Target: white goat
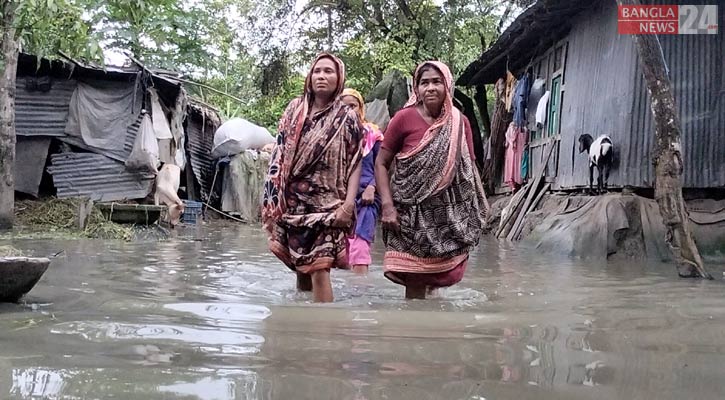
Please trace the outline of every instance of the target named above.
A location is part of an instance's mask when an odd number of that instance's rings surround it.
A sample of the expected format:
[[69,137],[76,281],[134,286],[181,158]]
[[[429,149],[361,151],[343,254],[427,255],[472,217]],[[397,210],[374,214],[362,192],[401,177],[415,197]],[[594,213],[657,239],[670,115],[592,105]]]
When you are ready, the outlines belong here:
[[613,159],[613,144],[611,138],[607,135],[601,135],[595,141],[590,134],[584,134],[579,137],[579,153],[587,151],[589,160],[589,182],[590,192],[593,192],[593,171],[595,166],[598,170],[597,187],[597,192],[600,193],[607,190],[609,173]]

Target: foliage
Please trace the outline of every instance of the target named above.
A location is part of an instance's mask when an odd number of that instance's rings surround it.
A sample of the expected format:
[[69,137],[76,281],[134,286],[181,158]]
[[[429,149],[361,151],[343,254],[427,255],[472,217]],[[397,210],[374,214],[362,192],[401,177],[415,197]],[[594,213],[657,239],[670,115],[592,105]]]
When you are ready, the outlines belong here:
[[[490,43],[497,34],[496,26],[503,10],[502,2],[493,0],[464,1],[450,0],[439,2],[428,0],[411,1],[405,0],[339,0],[335,2],[315,0],[310,2],[310,9],[324,10],[334,6],[338,24],[326,27],[333,30],[333,36],[340,39],[334,46],[348,66],[350,84],[366,91],[388,72],[395,69],[408,74],[422,61],[432,59],[444,61],[450,66],[454,74],[460,71],[481,53],[486,43]],[[310,29],[307,33],[307,45],[313,49],[322,48],[324,44],[318,30]]]
[[267,128],[270,132],[276,135],[278,122],[289,102],[302,94],[304,86],[304,76],[297,74],[287,78],[278,92],[271,96],[267,96],[260,98],[258,102],[244,111],[242,115],[249,120]]
[[200,86],[189,87],[190,93],[219,109],[224,118],[242,117],[275,131],[277,122],[288,101],[302,93],[302,76],[314,55],[324,49],[337,53],[346,63],[348,85],[366,93],[388,72],[396,70],[409,75],[419,62],[429,59],[445,61],[457,75],[499,34],[502,22],[509,18],[512,10],[527,2],[503,0],[307,0],[300,9],[296,0],[198,0],[190,2],[171,0],[22,0],[18,2],[24,50],[49,55],[60,49],[74,57],[101,60],[99,44],[109,55],[129,51],[149,67],[180,71],[186,78],[216,89],[216,91]]
[[83,21],[84,8],[75,0],[7,0],[5,6],[14,3],[15,9],[15,21],[16,35],[20,41],[20,47],[22,51],[42,56],[54,56],[60,51],[90,60],[95,60],[99,61],[103,59],[103,52],[95,36],[87,22]]

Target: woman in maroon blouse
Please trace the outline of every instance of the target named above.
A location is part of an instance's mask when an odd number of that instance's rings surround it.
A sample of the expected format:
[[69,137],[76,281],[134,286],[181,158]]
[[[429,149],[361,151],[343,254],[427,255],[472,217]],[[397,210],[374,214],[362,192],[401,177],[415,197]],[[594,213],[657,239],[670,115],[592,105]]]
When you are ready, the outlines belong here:
[[[453,77],[445,64],[429,60],[418,67],[414,76],[414,91],[405,108],[398,112],[389,123],[375,169],[378,190],[382,200],[383,239],[386,245],[384,261],[385,277],[406,287],[406,298],[425,298],[426,290],[454,285],[461,280],[466,267],[470,250],[477,245],[484,222],[487,205],[478,173],[475,168],[470,123],[452,104]],[[395,171],[391,178],[388,170],[395,159]]]

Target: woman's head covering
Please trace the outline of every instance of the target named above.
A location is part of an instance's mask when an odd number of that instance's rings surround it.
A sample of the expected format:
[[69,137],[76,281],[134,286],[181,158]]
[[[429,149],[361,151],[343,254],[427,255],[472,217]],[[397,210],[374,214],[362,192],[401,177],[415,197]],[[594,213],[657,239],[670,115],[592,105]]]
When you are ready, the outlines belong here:
[[351,88],[347,88],[343,90],[341,97],[342,98],[346,96],[351,96],[355,98],[359,104],[358,110],[358,114],[362,123],[366,122],[365,117],[365,104],[364,99],[360,93],[356,90]]
[[295,136],[299,135],[304,125],[304,121],[314,100],[314,93],[312,89],[312,79],[313,71],[317,62],[324,58],[327,58],[333,61],[337,68],[337,76],[338,80],[336,88],[332,98],[332,104],[337,100],[344,87],[345,83],[345,66],[342,60],[330,53],[322,52],[315,58],[305,79],[304,93],[302,98],[304,101],[292,100],[295,108],[290,114],[292,119],[290,124],[295,127],[293,132]]
[[426,61],[418,65],[414,74],[413,86],[414,85],[410,98],[405,105],[405,107],[417,104],[420,101],[417,92],[417,87],[421,78],[424,66],[432,66],[443,75],[446,91],[446,97],[443,104],[444,109],[448,106],[453,107],[453,90],[454,90],[452,73],[447,65],[438,61]]
[[[398,155],[398,159],[414,157],[422,152],[430,153],[430,151],[444,153],[434,157],[447,160],[438,174],[432,174],[441,178],[431,183],[434,190],[440,190],[450,184],[456,172],[456,163],[461,154],[459,145],[450,144],[460,144],[462,139],[465,146],[463,115],[454,107],[452,99],[453,79],[449,68],[443,63],[436,61],[425,61],[418,66],[414,75],[414,84],[416,88],[421,78],[423,68],[430,64],[443,74],[446,94],[440,114],[423,136],[418,144],[413,149]],[[414,90],[405,107],[414,106],[419,103],[418,93]],[[429,144],[434,141],[438,142],[445,137],[445,143],[429,148]]]
[[360,93],[356,90],[351,88],[346,88],[342,93],[341,98],[348,96],[352,96],[358,101],[359,105],[357,113],[366,131],[365,142],[363,148],[363,157],[367,156],[373,148],[376,142],[384,140],[383,134],[378,126],[365,120],[365,104],[364,99]]
[[333,95],[333,99],[336,99],[342,92],[345,85],[345,66],[342,60],[335,56],[329,53],[323,52],[318,55],[313,62],[307,75],[305,81],[304,91],[306,100],[311,103],[314,98],[314,93],[312,89],[312,77],[315,66],[320,60],[326,58],[331,60],[337,66],[337,77],[338,79],[336,89]]

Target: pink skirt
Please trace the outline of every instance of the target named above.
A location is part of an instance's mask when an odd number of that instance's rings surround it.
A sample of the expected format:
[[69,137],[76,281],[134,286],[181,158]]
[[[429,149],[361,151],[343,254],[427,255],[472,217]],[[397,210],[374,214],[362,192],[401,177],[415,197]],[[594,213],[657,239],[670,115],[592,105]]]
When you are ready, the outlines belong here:
[[353,237],[348,239],[348,262],[351,266],[358,265],[370,265],[372,260],[371,259],[370,251],[371,247],[370,243],[356,235]]

